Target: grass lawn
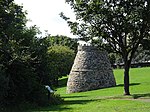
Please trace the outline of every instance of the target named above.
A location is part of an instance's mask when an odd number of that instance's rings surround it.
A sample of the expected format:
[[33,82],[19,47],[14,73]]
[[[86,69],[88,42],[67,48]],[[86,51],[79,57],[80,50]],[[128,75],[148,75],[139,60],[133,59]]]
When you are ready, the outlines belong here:
[[118,70],[114,70],[115,78],[116,78],[117,86],[115,87],[102,89],[85,92],[78,93],[66,94],[66,84],[67,78],[62,78],[60,81],[61,87],[57,88],[57,93],[61,95],[64,99],[64,103],[60,105],[56,105],[45,108],[41,108],[37,109],[31,112],[78,112],[150,112],[150,67],[146,67],[148,68],[132,68],[130,71],[130,88],[131,96],[123,96],[123,70],[121,69]]

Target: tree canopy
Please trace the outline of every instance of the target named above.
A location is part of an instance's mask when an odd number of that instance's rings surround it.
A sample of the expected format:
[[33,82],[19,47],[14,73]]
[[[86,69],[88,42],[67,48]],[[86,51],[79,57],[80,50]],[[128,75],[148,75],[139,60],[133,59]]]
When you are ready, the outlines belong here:
[[49,56],[48,60],[49,58],[49,70],[51,83],[57,86],[58,86],[58,78],[62,78],[60,77],[65,76],[69,74],[74,61],[75,55],[74,51],[68,47],[66,46],[59,45],[55,45],[50,47],[49,46],[48,52]]
[[77,47],[78,45],[77,40],[79,39],[71,38],[66,36],[60,35],[53,36],[49,35],[48,37],[47,35],[47,41],[49,42],[49,46],[61,45],[62,46],[67,46],[71,49],[75,51],[77,51]]

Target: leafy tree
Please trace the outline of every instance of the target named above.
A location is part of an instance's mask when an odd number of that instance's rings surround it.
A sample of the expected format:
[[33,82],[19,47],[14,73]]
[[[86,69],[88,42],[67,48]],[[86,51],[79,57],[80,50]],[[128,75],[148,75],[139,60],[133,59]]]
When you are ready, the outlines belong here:
[[56,46],[49,47],[48,53],[49,55],[49,65],[51,77],[53,84],[57,86],[58,84],[58,78],[61,78],[63,76],[67,76],[65,75],[69,74],[70,71],[74,60],[75,55],[74,51],[69,48],[70,47],[59,45],[54,45]]
[[[46,91],[44,88],[43,84],[47,84],[49,83],[48,79],[48,60],[47,47],[48,49],[46,38],[37,38],[36,34],[37,35],[39,31],[35,26],[28,28],[25,25],[27,20],[26,18],[26,14],[22,9],[23,7],[16,4],[15,4],[13,0],[0,0],[0,55],[0,97],[1,103],[0,101],[0,106],[15,106],[21,103],[34,103],[40,105],[44,105],[54,101],[48,101],[46,95]],[[55,96],[56,95],[52,96],[55,100]]]
[[[14,92],[9,89],[13,86],[14,86],[14,82],[12,81],[12,77],[11,72],[13,71],[10,71],[11,65],[13,65],[16,61],[19,56],[15,55],[18,54],[19,54],[18,43],[21,41],[19,35],[21,35],[23,28],[24,27],[26,18],[25,17],[25,13],[22,12],[22,7],[17,5],[13,3],[13,0],[3,1],[1,0],[0,3],[0,40],[0,76],[0,80],[3,80],[0,82],[1,84],[2,93],[1,97],[2,101],[0,102],[4,103],[3,101],[7,102],[5,98],[9,95],[7,94],[11,95],[10,94],[15,96]],[[13,98],[12,100],[14,101]],[[4,83],[5,81],[5,85]]]
[[77,49],[77,45],[78,47],[77,41],[78,40],[74,38],[70,38],[66,36],[60,35],[54,36],[50,36],[50,35],[46,38],[48,38],[49,44],[51,46],[58,45],[67,46],[71,49],[73,49],[76,53]]
[[130,95],[129,86],[129,71],[132,59],[137,49],[142,42],[143,40],[148,38],[150,34],[150,1],[148,0],[66,0],[74,11],[76,16],[77,21],[74,22],[70,21],[68,17],[67,17],[61,13],[61,17],[63,17],[68,23],[71,29],[74,34],[78,35],[86,40],[88,40],[94,37],[98,37],[98,38],[103,40],[115,52],[121,55],[123,59],[124,63],[124,94],[126,95]]

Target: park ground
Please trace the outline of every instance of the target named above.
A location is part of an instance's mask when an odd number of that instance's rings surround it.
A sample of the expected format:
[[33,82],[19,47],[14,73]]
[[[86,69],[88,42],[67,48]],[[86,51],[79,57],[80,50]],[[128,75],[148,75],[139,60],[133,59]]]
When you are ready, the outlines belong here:
[[123,69],[120,69],[114,70],[115,78],[116,78],[117,86],[115,87],[108,88],[95,90],[91,91],[83,92],[78,93],[66,94],[66,87],[67,77],[63,77],[59,82],[61,86],[57,89],[57,94],[61,94],[60,95],[64,100],[63,104],[57,105],[53,105],[48,107],[42,108],[37,108],[31,111],[34,112],[150,112],[150,67],[145,67],[147,68],[132,68],[130,71],[130,88],[131,96],[124,96],[123,93]]

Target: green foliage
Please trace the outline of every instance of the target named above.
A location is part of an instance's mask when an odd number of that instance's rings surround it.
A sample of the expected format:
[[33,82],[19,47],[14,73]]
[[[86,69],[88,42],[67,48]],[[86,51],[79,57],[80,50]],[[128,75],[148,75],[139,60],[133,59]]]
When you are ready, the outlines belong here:
[[[41,106],[56,102],[56,101],[48,101],[47,98],[46,91],[44,88],[44,84],[48,84],[50,83],[49,70],[49,66],[47,50],[48,46],[47,38],[37,38],[37,36],[36,36],[39,32],[39,30],[34,26],[27,28],[25,25],[27,20],[26,19],[26,14],[22,9],[23,7],[16,4],[15,4],[13,0],[0,0],[0,55],[0,107],[3,107],[3,109],[9,107],[16,107],[20,104],[25,103],[33,103],[33,104]],[[55,100],[55,96],[51,96],[54,98],[51,100]],[[56,98],[58,101],[59,97],[56,96]]]
[[35,104],[35,105],[40,107],[44,106],[55,105],[61,104],[63,101],[64,100],[60,97],[61,96],[55,93],[51,93],[50,96],[49,101],[48,98],[47,91],[44,87],[40,85],[38,87],[36,84],[36,86],[32,92],[32,93],[33,94],[28,97],[30,102],[31,103]]
[[[76,24],[78,25],[73,25],[77,22],[72,22],[67,19],[67,21],[69,25],[72,30],[72,32],[79,36],[83,38],[87,38],[92,39],[90,38],[96,37],[103,39],[109,44],[111,48],[117,52],[122,53],[126,51],[129,55],[132,51],[132,49],[136,49],[141,41],[142,40],[149,37],[149,31],[150,27],[149,14],[150,9],[149,6],[149,1],[144,1],[142,0],[134,2],[135,1],[128,1],[114,0],[110,1],[100,0],[87,0],[71,1],[71,0],[67,2],[69,2],[75,13],[78,21],[82,21]],[[62,13],[61,17],[65,17]],[[74,29],[75,28],[78,30],[74,31]]]
[[51,79],[55,80],[53,81],[55,84],[56,86],[58,83],[58,78],[60,78],[65,75],[69,74],[70,71],[74,60],[75,54],[73,50],[72,50],[68,47],[67,46],[55,45],[56,46],[49,47],[48,51],[49,57],[49,67],[50,69]]
[[61,98],[59,94],[55,93],[56,94],[50,94],[50,100],[49,104],[55,105],[58,104],[56,105],[61,104],[62,104],[64,100],[65,99]]
[[115,54],[111,53],[109,54],[109,58],[111,65],[115,64],[116,60]]
[[68,47],[76,52],[77,52],[77,48],[78,44],[77,43],[77,39],[67,37],[67,36],[58,35],[56,36],[49,36],[47,37],[47,41],[48,41],[50,46],[60,45],[64,46],[68,46]]

